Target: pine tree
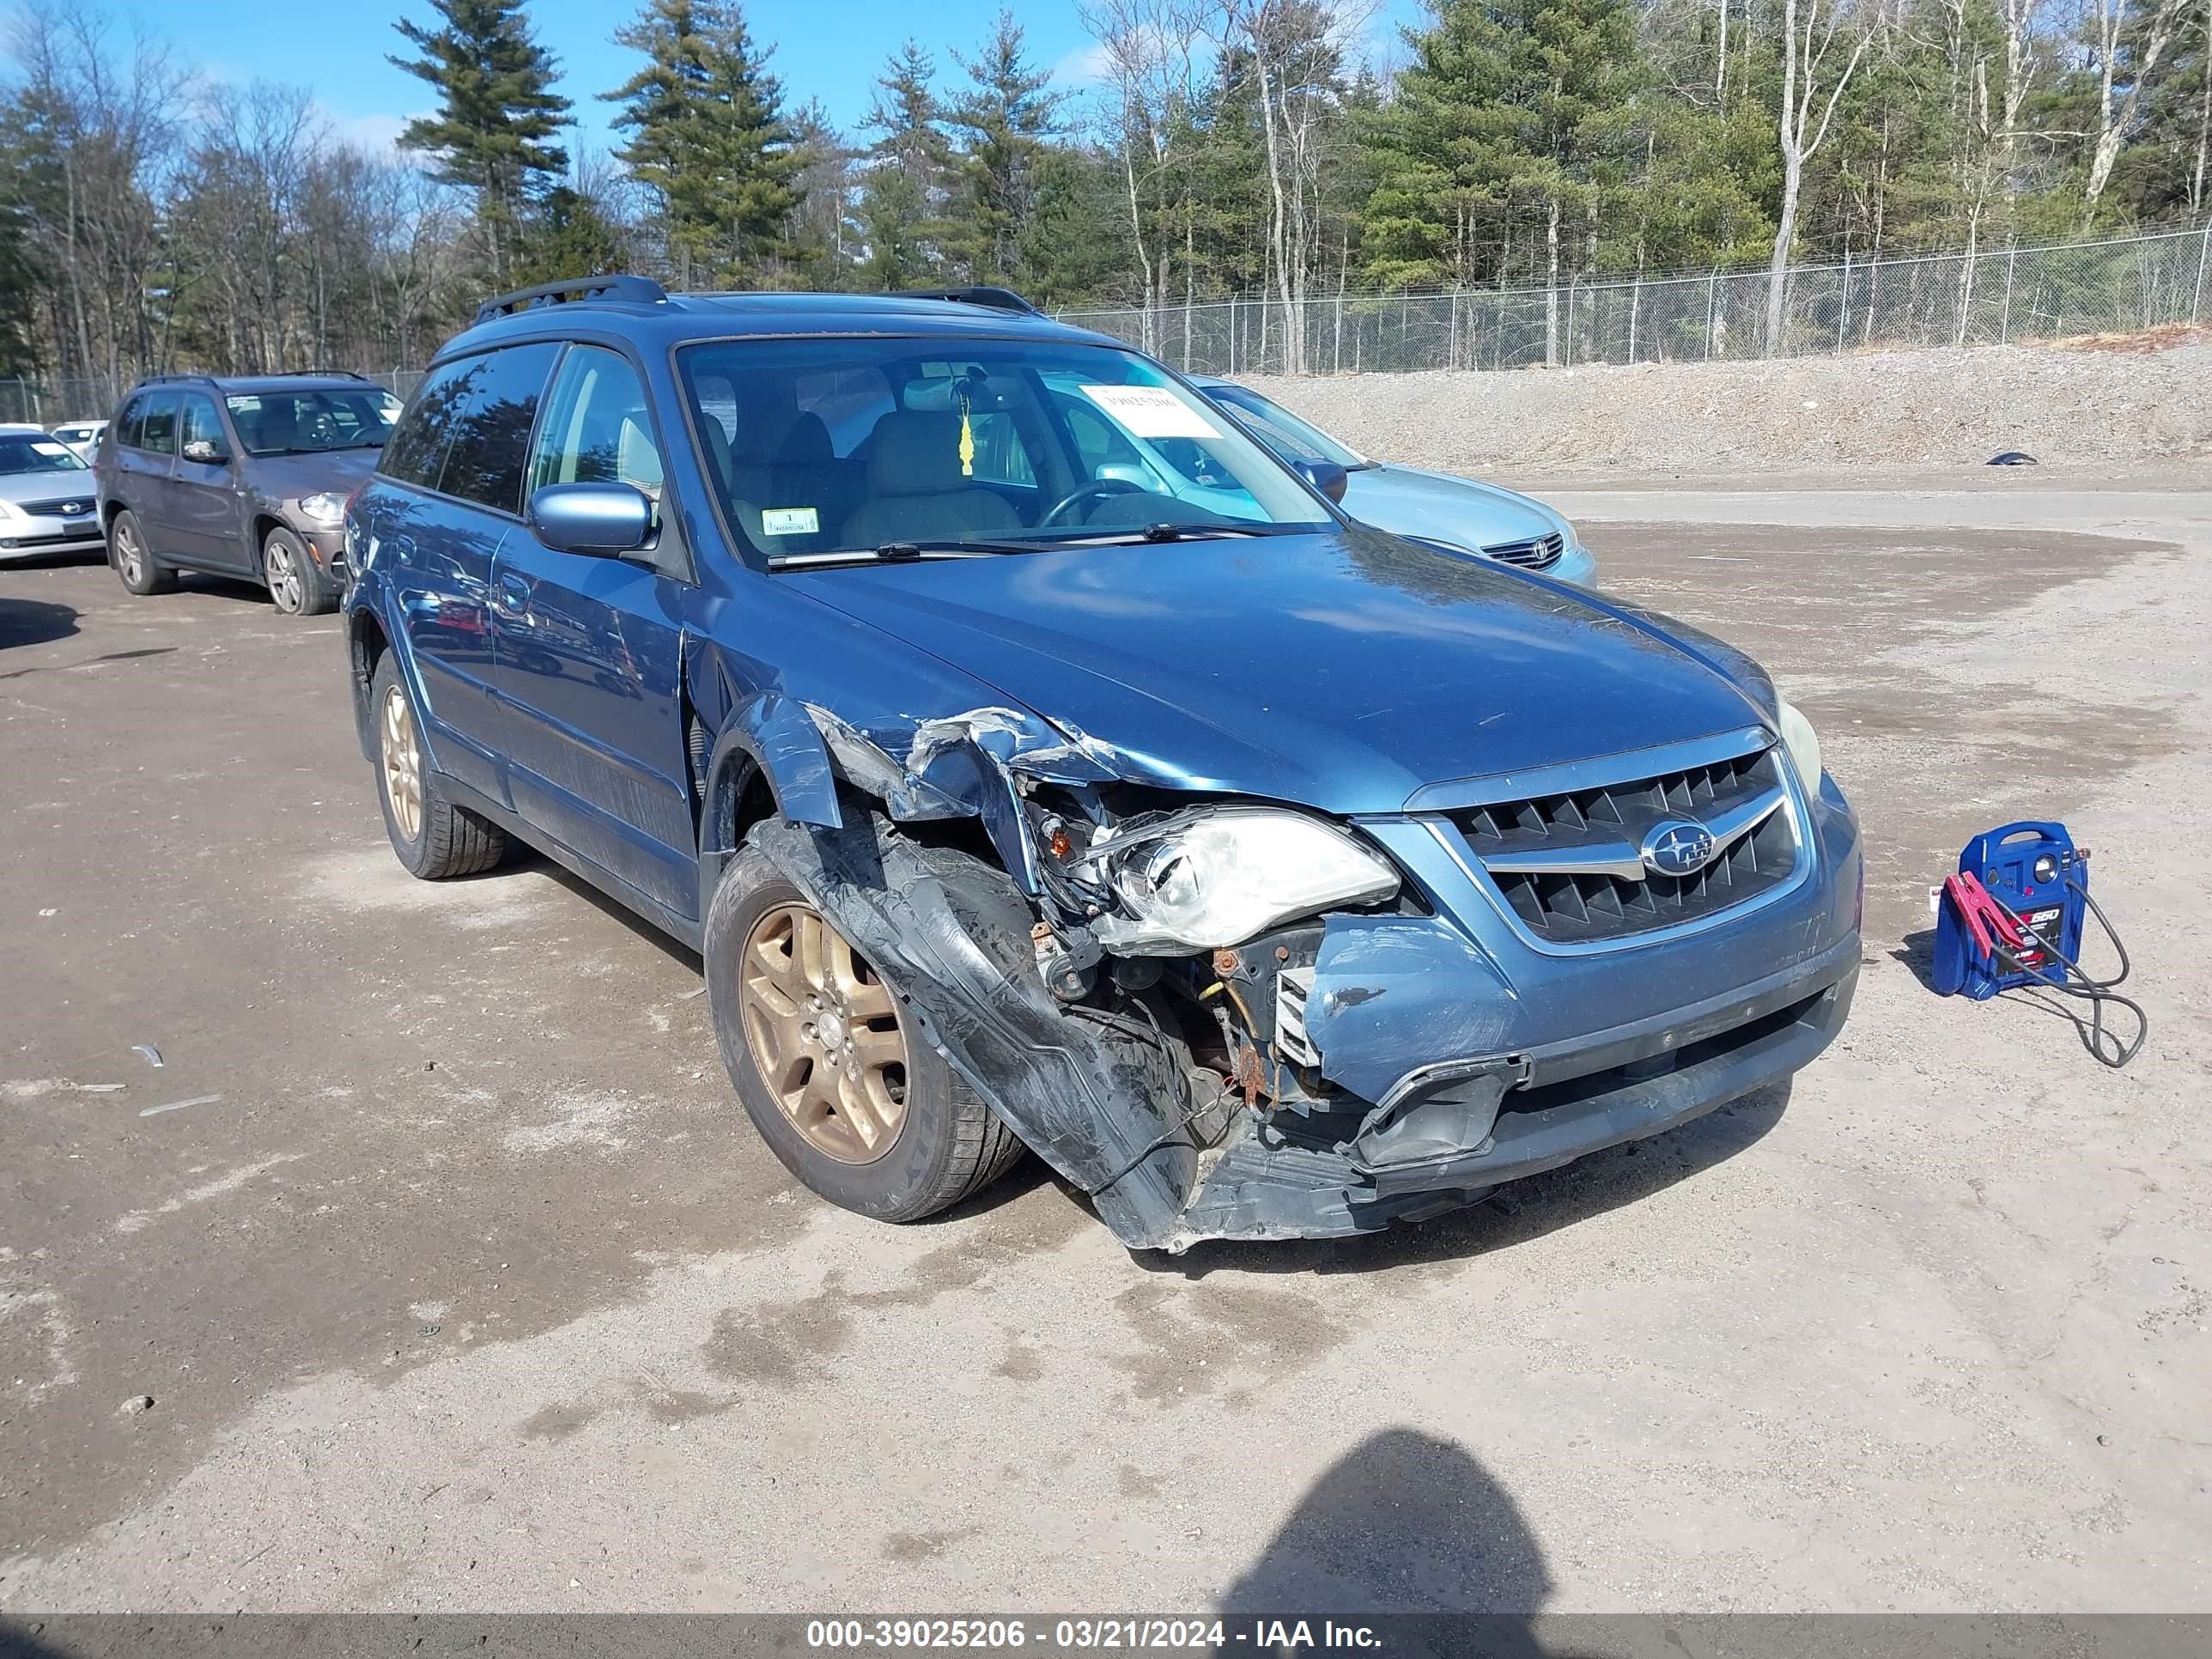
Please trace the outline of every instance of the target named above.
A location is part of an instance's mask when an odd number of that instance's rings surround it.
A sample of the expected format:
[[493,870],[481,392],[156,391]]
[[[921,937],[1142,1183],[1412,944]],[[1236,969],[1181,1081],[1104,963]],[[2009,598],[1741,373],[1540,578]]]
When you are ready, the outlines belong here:
[[794,283],[801,289],[833,290],[847,286],[851,279],[855,239],[851,219],[850,168],[855,155],[817,100],[799,108],[790,118],[795,171],[793,183],[800,200],[790,216],[787,234]]
[[732,0],[649,0],[637,18],[616,32],[616,42],[645,53],[649,62],[606,99],[625,106],[613,124],[633,136],[618,155],[661,199],[679,281],[757,281],[784,254],[788,218],[799,202],[793,135],[781,113],[782,86],[766,69],[767,52],[755,48],[740,6]]
[[952,159],[933,88],[935,64],[910,40],[885,64],[865,126],[880,136],[869,152],[857,217],[866,252],[861,271],[868,286],[890,290],[942,280],[945,264],[945,212]]
[[1001,9],[982,52],[974,60],[955,56],[971,83],[945,112],[944,120],[959,145],[958,175],[947,249],[975,282],[1019,285],[1024,280],[1022,246],[1036,216],[1039,161],[1054,133],[1058,97],[1049,91],[1050,75],[1029,63],[1022,28],[1010,9]]
[[1406,33],[1414,59],[1401,75],[1397,96],[1367,123],[1366,146],[1376,179],[1364,224],[1370,274],[1389,285],[1485,281],[1510,272],[1551,278],[1588,266],[1601,198],[1626,179],[1632,149],[1627,131],[1644,77],[1632,0],[1440,0],[1430,28]]
[[515,226],[544,181],[565,171],[568,155],[552,140],[569,110],[568,100],[552,91],[557,62],[536,42],[522,14],[522,0],[430,0],[441,27],[428,28],[403,18],[393,26],[422,55],[389,60],[439,91],[442,105],[437,115],[411,120],[398,139],[400,148],[426,152],[437,159],[436,178],[474,191],[478,218],[486,234],[492,278],[503,285],[508,276]]
[[548,191],[521,228],[510,278],[518,285],[628,270],[631,262],[623,234],[598,203],[589,196],[563,184]]

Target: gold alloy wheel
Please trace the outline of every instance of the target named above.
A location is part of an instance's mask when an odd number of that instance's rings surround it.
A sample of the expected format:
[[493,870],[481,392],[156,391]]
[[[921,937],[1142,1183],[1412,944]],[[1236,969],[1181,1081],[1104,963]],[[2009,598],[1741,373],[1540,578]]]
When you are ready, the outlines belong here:
[[423,817],[421,752],[410,708],[403,688],[395,683],[387,689],[381,714],[381,754],[386,796],[403,838],[411,844],[421,836]]
[[907,1048],[892,995],[867,964],[810,906],[791,903],[771,910],[754,925],[741,952],[739,1005],[745,1039],[757,1069],[778,1107],[813,1149],[842,1164],[865,1164],[884,1154],[896,1141],[907,1109]]

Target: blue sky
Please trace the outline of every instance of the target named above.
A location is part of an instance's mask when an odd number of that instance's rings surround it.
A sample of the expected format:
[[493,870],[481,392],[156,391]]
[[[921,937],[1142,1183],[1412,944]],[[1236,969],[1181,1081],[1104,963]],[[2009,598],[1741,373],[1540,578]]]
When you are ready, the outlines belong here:
[[[371,144],[387,144],[409,117],[428,108],[428,88],[386,63],[386,55],[404,46],[391,27],[396,16],[430,17],[426,0],[225,0],[191,11],[159,0],[105,0],[118,24],[166,35],[187,60],[211,76],[240,83],[260,78],[308,86],[333,126],[348,137]],[[774,67],[794,102],[818,96],[841,126],[855,125],[867,107],[872,76],[886,56],[910,33],[936,57],[947,85],[957,73],[952,50],[972,53],[989,29],[997,0],[957,7],[914,4],[912,0],[767,0],[747,7],[755,38],[775,43]],[[529,8],[540,39],[561,60],[563,93],[572,100],[583,145],[599,153],[611,148],[606,122],[611,108],[595,96],[624,80],[635,58],[609,40],[613,28],[635,9],[633,0],[534,0]],[[1092,83],[1092,48],[1073,0],[1017,0],[1033,58],[1075,93]],[[1419,0],[1385,0],[1364,35],[1387,50],[1395,23],[1418,15]]]

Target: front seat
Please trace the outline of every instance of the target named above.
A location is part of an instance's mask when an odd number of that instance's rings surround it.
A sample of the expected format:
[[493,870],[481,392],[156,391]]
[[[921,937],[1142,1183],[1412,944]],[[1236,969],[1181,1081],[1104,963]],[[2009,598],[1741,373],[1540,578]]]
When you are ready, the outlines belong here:
[[869,440],[865,500],[847,521],[842,539],[848,546],[872,547],[890,542],[985,538],[1017,532],[1022,528],[1018,515],[1002,496],[962,477],[958,453],[960,418],[956,412],[902,410],[887,414],[878,421]]

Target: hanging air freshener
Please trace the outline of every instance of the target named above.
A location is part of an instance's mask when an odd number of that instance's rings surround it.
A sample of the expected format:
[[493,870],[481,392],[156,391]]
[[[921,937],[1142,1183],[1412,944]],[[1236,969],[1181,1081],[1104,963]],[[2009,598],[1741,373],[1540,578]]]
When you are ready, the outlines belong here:
[[959,398],[961,422],[958,442],[958,454],[963,477],[972,477],[975,449],[969,416],[970,404],[969,398],[963,392]]

